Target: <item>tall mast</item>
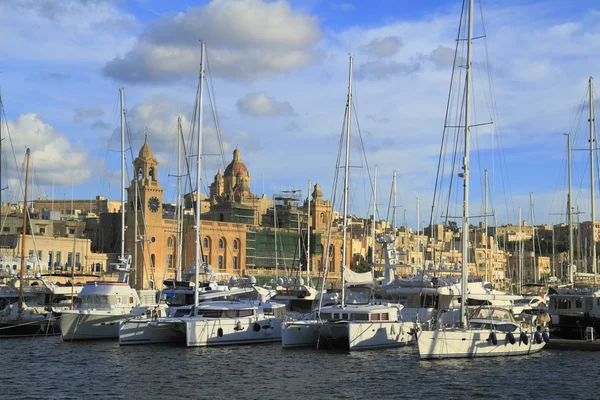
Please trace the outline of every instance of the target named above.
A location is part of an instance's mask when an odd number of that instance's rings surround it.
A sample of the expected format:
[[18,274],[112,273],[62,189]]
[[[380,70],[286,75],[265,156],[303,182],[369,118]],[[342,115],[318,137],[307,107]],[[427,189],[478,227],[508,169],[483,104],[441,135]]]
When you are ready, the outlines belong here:
[[532,265],[534,277],[534,282],[537,283],[538,279],[537,267],[535,253],[535,231],[534,210],[532,192],[530,192],[530,212],[532,232]]
[[275,277],[277,280],[278,274],[278,253],[277,232],[277,222],[276,201],[276,197],[274,193],[273,195],[273,202],[274,224],[274,235],[275,257]]
[[519,250],[518,261],[518,278],[519,284],[518,293],[522,295],[522,275],[523,265],[522,261],[523,257],[523,249],[522,226],[522,220],[521,209],[519,206],[518,211],[518,217],[519,221],[518,230],[519,237],[518,246]]
[[125,138],[125,122],[124,99],[124,88],[119,88],[120,96],[120,102],[121,110],[120,114],[121,124],[121,245],[120,262],[125,262],[124,258],[125,256],[125,235],[124,237],[125,229]]
[[20,274],[19,279],[20,283],[19,288],[18,314],[17,318],[19,321],[22,317],[23,307],[23,289],[24,283],[25,261],[25,250],[27,227],[28,222],[27,220],[28,212],[27,208],[28,188],[29,167],[30,155],[30,151],[28,147],[26,150],[26,158],[25,181],[24,193],[23,214],[23,221],[21,241],[21,253]]
[[199,293],[198,292],[199,270],[201,265],[200,254],[200,241],[201,217],[200,219],[201,205],[200,197],[201,189],[201,168],[202,158],[203,104],[203,91],[205,70],[204,68],[205,46],[204,42],[201,42],[200,69],[198,91],[199,91],[198,102],[197,154],[196,196],[195,225],[196,225],[195,236],[195,276],[194,299],[194,316],[197,316],[198,297]]
[[309,179],[308,183],[307,200],[307,212],[308,216],[307,223],[307,247],[306,245],[307,253],[306,269],[307,271],[307,283],[310,287],[310,262],[311,258],[310,247],[311,236],[310,238],[311,230],[311,223],[310,196],[311,182]]
[[182,280],[182,264],[181,260],[182,254],[182,221],[181,198],[181,137],[182,133],[181,118],[179,115],[177,119],[178,123],[177,142],[178,146],[177,157],[177,223],[177,255],[176,253],[177,261],[176,280]]
[[418,267],[420,264],[419,262],[421,253],[420,248],[420,198],[417,197],[417,203],[416,207],[417,221],[416,242],[416,263]]
[[408,238],[407,229],[406,214],[407,212],[405,208],[403,211],[403,218],[404,238],[404,243],[403,250],[405,254],[406,258],[406,263],[408,264],[409,262],[408,251],[407,242]]
[[471,101],[470,97],[472,53],[473,21],[473,0],[469,0],[468,19],[467,56],[465,71],[465,130],[463,168],[464,185],[463,200],[462,231],[462,267],[461,290],[461,322],[463,326],[467,326],[466,313],[467,293],[468,265],[469,217],[469,177],[470,127],[470,105]]
[[396,184],[397,174],[395,169],[393,172],[393,196],[394,194],[393,201],[393,211],[392,220],[393,236],[395,241],[396,233],[396,222],[397,218],[396,214],[397,202],[396,200],[397,190]]
[[593,79],[591,76],[589,79],[589,124],[590,140],[589,138],[590,146],[590,176],[591,198],[591,220],[592,224],[591,233],[592,261],[592,268],[594,276],[594,288],[596,284],[597,263],[596,256],[596,248],[595,209],[595,205],[594,178],[595,180],[594,171],[594,150],[595,144],[593,127],[594,123],[593,94]]
[[568,188],[567,209],[569,232],[569,251],[568,255],[569,259],[568,271],[569,275],[569,281],[572,288],[573,286],[574,279],[573,272],[573,251],[574,247],[573,240],[573,210],[571,192],[572,179],[571,174],[571,146],[570,133],[564,133],[567,137],[567,149],[568,171]]
[[347,225],[348,203],[349,170],[350,144],[351,119],[352,101],[352,84],[353,62],[353,57],[349,56],[349,79],[348,88],[347,109],[346,132],[346,143],[345,166],[343,197],[343,227],[342,262],[342,291],[341,295],[342,301],[342,307],[345,307],[345,280],[344,271],[346,267],[347,245]]
[[371,258],[371,262],[374,267],[375,264],[375,229],[376,213],[377,209],[376,205],[377,197],[377,166],[375,166],[374,178],[373,189],[373,215],[371,228],[372,246]]
[[486,281],[490,281],[488,274],[488,224],[487,220],[488,210],[488,206],[487,202],[488,198],[488,171],[489,170],[485,169],[484,187],[484,226],[485,224],[484,234],[485,266],[485,277]]

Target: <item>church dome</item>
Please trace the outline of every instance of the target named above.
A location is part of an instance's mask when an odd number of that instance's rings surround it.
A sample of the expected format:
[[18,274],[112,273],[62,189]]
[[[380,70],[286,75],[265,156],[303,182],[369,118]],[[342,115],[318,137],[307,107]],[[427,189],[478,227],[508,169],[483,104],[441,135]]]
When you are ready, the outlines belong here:
[[233,159],[231,163],[225,168],[224,176],[241,176],[249,176],[248,170],[244,163],[241,160],[241,155],[239,149],[235,149],[233,153]]
[[146,136],[144,144],[140,150],[139,154],[139,158],[147,159],[152,158],[153,158],[153,153],[149,145],[148,146],[147,136]]

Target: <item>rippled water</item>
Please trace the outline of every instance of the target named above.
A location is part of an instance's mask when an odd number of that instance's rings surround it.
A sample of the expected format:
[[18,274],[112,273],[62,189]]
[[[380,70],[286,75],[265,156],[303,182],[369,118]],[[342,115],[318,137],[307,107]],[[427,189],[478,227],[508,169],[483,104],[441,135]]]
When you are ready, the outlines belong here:
[[456,399],[474,398],[489,399],[517,398],[600,399],[600,384],[597,376],[600,371],[600,352],[560,351],[547,350],[530,356],[467,360],[420,361],[415,347],[349,353],[307,349],[284,350],[277,344],[206,348],[189,348],[164,345],[120,347],[116,342],[63,343],[59,337],[29,339],[5,339],[0,341],[2,373],[0,398],[37,399],[89,399],[93,398],[128,399],[193,398],[232,399],[414,399],[433,398]]

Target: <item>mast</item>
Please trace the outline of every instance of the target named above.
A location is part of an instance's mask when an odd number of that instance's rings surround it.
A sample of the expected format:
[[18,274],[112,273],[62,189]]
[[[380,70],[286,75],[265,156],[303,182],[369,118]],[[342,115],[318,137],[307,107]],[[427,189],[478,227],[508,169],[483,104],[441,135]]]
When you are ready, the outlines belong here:
[[125,258],[125,201],[125,132],[125,121],[124,98],[124,88],[119,88],[120,96],[120,102],[121,110],[120,114],[121,124],[121,245],[120,262],[125,262],[124,258]]
[[278,253],[277,232],[277,223],[276,202],[276,197],[274,193],[273,196],[273,202],[274,224],[274,236],[275,258],[275,277],[277,281],[278,273]]
[[200,204],[201,176],[202,148],[202,139],[203,107],[203,91],[205,70],[204,68],[205,46],[204,42],[201,42],[200,69],[198,91],[199,91],[198,102],[197,155],[196,197],[195,223],[196,227],[195,232],[195,276],[194,299],[194,316],[197,316],[198,296],[199,269],[201,265],[200,254],[200,235],[201,223],[200,214],[201,208]]
[[377,166],[375,166],[374,178],[373,189],[373,214],[371,230],[372,243],[372,247],[371,262],[374,267],[375,264],[375,228],[376,214],[377,188],[376,183],[377,185]]
[[177,221],[177,261],[176,280],[182,280],[182,265],[181,261],[182,251],[182,231],[181,198],[181,139],[182,131],[181,120],[181,116],[177,116],[178,124],[177,142],[178,146],[177,157],[177,213],[176,217]]
[[570,133],[564,133],[567,137],[567,149],[568,171],[568,186],[567,209],[568,220],[569,238],[569,251],[568,255],[569,259],[568,271],[569,275],[569,281],[572,288],[574,283],[573,268],[573,251],[574,247],[573,242],[573,212],[571,192],[572,179],[571,174],[571,142]]
[[530,192],[530,207],[532,234],[532,265],[534,276],[534,280],[536,284],[538,280],[537,263],[536,265],[535,250],[535,231],[534,210],[532,192]]
[[421,253],[420,250],[420,200],[417,196],[416,214],[417,212],[417,221],[416,242],[416,261],[418,267],[420,264],[419,262]]
[[492,209],[494,224],[494,246],[492,249],[492,257],[491,261],[492,271],[492,282],[493,280],[493,271],[495,270],[494,265],[495,267],[495,262],[497,259],[497,255],[496,251],[498,250],[498,244],[497,229],[498,225],[497,220],[496,209]]
[[519,284],[518,293],[522,295],[522,279],[523,261],[522,263],[523,255],[523,249],[522,226],[522,222],[521,209],[519,206],[518,213],[518,217],[519,221],[518,230],[519,237],[518,246],[519,250],[518,261],[518,278]]
[[590,136],[589,140],[590,144],[590,176],[591,198],[591,220],[592,224],[591,233],[592,261],[592,266],[594,277],[594,288],[596,284],[597,265],[596,254],[596,240],[595,217],[595,205],[594,178],[595,180],[594,171],[594,148],[595,144],[593,128],[594,124],[593,94],[593,79],[591,76],[589,79],[589,128]]
[[352,84],[353,62],[353,57],[349,56],[349,79],[348,88],[347,109],[346,132],[346,142],[345,167],[343,197],[343,227],[342,262],[342,286],[341,291],[342,307],[345,307],[345,280],[344,271],[346,267],[347,247],[347,225],[348,203],[349,170],[350,146],[351,117],[352,103]]
[[472,52],[473,24],[473,0],[469,0],[468,17],[467,57],[465,69],[465,127],[463,169],[464,186],[463,191],[462,239],[462,256],[461,301],[461,324],[466,327],[467,324],[466,315],[468,268],[468,264],[469,216],[469,177],[470,127],[470,106],[471,101],[470,96]]
[[404,238],[404,243],[403,250],[405,254],[406,258],[406,262],[408,265],[409,261],[408,253],[407,242],[408,238],[407,231],[406,212],[407,213],[406,209],[404,209],[403,212],[403,218]]
[[19,279],[20,283],[19,288],[18,314],[17,319],[21,321],[23,309],[23,289],[24,283],[25,261],[26,228],[28,223],[27,219],[28,213],[27,207],[28,187],[29,168],[30,154],[30,150],[28,147],[26,150],[26,159],[25,182],[24,193],[23,216],[23,221],[21,241],[21,253],[20,274]]
[[485,226],[484,235],[485,265],[485,278],[487,282],[489,282],[488,271],[488,224],[487,220],[488,212],[488,206],[487,202],[488,198],[488,171],[489,170],[485,169],[484,187],[484,222]]
[[307,212],[308,216],[307,223],[307,247],[306,245],[307,253],[306,269],[307,271],[307,283],[310,287],[310,262],[311,258],[310,247],[311,236],[310,238],[311,230],[311,224],[310,201],[310,196],[311,182],[309,179],[308,183],[307,200]]

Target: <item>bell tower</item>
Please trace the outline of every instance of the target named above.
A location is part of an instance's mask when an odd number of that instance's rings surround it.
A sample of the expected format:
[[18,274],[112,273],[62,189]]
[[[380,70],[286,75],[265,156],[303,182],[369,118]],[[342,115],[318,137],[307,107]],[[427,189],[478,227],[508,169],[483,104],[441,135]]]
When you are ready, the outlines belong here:
[[[130,253],[138,255],[134,261],[135,271],[135,283],[137,289],[146,289],[152,286],[150,282],[156,274],[155,268],[158,264],[163,265],[160,255],[164,239],[163,214],[163,195],[164,189],[160,187],[158,176],[158,163],[148,143],[147,133],[145,140],[137,158],[133,161],[134,169],[134,176],[127,191],[128,197],[128,210],[132,211],[127,219],[127,228],[126,237],[129,245]],[[137,208],[135,205],[137,198]]]

